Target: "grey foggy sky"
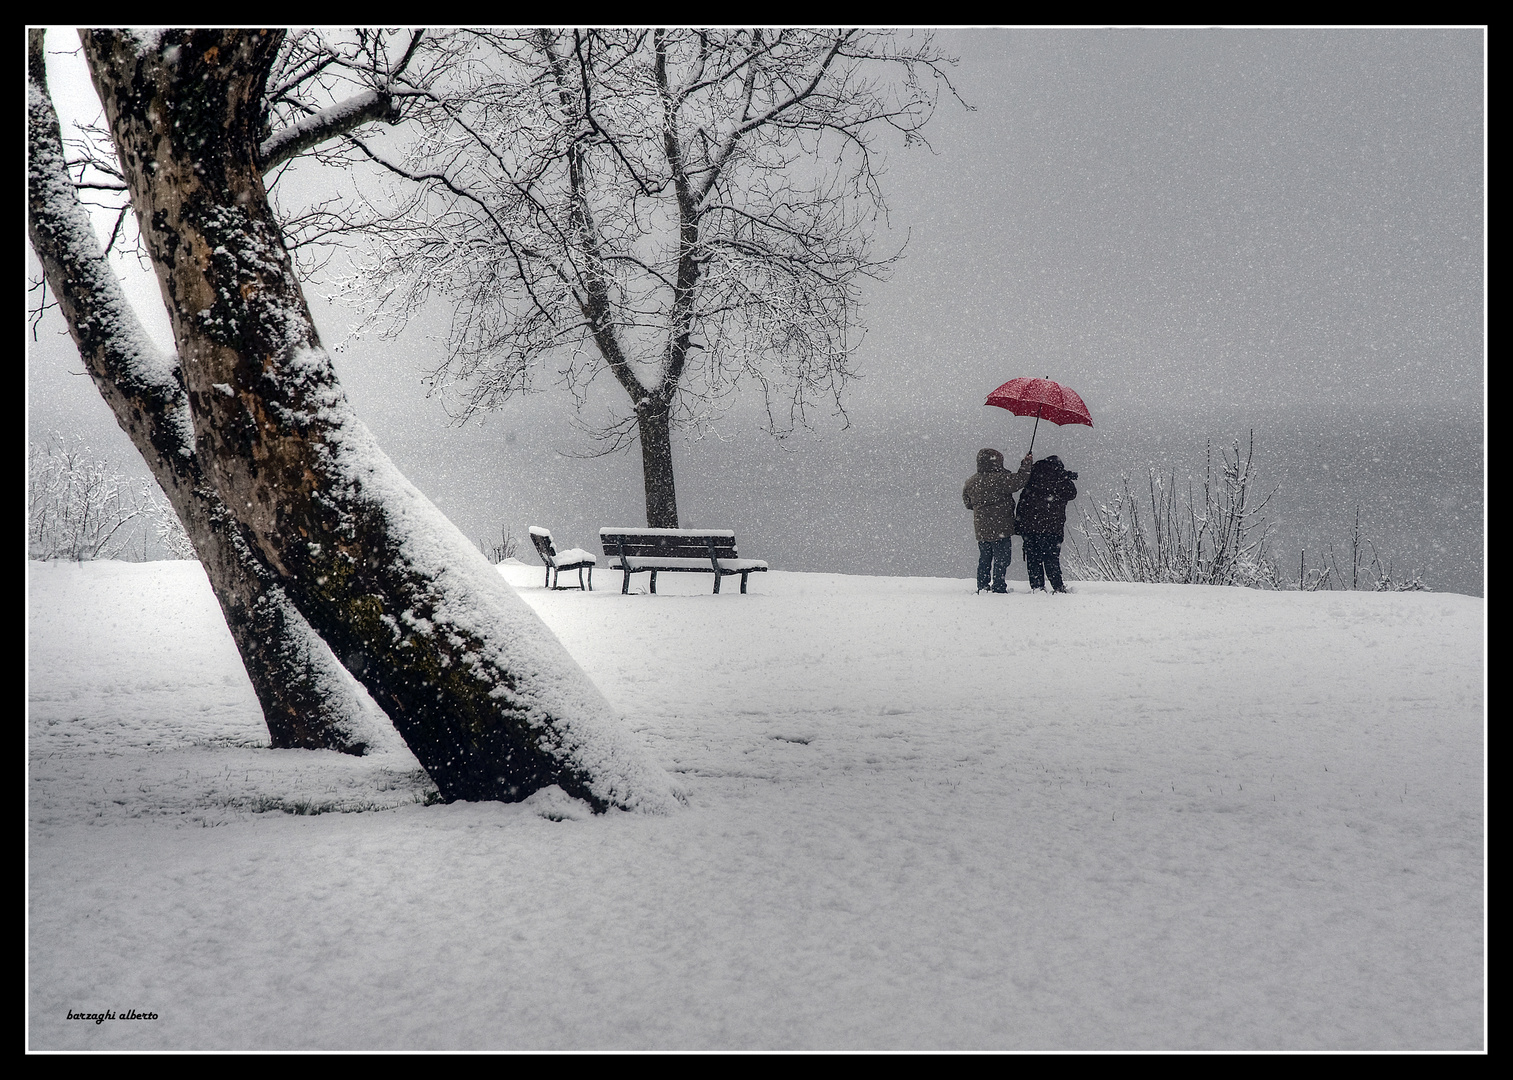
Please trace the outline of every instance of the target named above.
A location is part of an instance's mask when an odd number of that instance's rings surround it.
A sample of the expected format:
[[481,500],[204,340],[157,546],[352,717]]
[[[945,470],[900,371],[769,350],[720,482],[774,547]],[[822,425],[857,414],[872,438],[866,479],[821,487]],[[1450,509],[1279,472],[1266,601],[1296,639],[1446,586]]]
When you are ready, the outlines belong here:
[[[974,112],[944,100],[927,134],[936,153],[886,143],[891,230],[880,230],[880,244],[909,244],[890,281],[869,287],[861,317],[868,329],[849,406],[858,425],[906,410],[981,415],[984,395],[1008,377],[1047,374],[1079,390],[1096,417],[1161,409],[1359,412],[1387,408],[1479,414],[1483,403],[1484,31],[1444,30],[949,30],[936,33],[942,48],[961,57],[954,79]],[[420,401],[416,375],[440,358],[420,333],[394,345],[358,342],[338,364],[356,404],[381,437],[399,422],[444,429],[440,406]],[[65,423],[108,429],[114,424],[91,387],[54,314],[29,349],[33,433]],[[306,283],[328,345],[344,331],[342,309],[320,302],[321,282]],[[59,69],[53,91],[61,106],[73,99]],[[53,32],[50,49],[72,46],[69,32]],[[544,404],[521,406],[520,421],[541,413]],[[155,287],[133,293],[152,303]]]
[[1308,409],[1392,405],[1411,399],[1429,407],[1479,408],[1482,397],[1482,35],[1476,31],[1147,30],[979,31],[941,33],[942,44],[961,55],[959,86],[975,113],[944,103],[930,137],[939,156],[897,150],[888,182],[896,225],[911,230],[907,259],[865,316],[871,328],[866,367],[917,398],[941,392],[922,357],[948,366],[954,378],[989,388],[1016,374],[1046,374],[1079,388],[1096,414],[1124,405],[1147,410],[1176,400],[1197,408],[1293,405]]

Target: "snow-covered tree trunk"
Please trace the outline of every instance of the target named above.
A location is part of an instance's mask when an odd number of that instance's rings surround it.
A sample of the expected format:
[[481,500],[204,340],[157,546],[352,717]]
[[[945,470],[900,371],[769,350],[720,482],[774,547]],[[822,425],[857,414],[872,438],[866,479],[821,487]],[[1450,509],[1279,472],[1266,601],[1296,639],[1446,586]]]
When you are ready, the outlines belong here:
[[612,806],[662,808],[673,804],[668,777],[646,760],[606,702],[553,636],[462,535],[399,474],[352,413],[320,341],[265,192],[258,154],[262,92],[281,34],[260,29],[139,32],[88,31],[81,35],[145,244],[156,270],[181,358],[197,450],[229,510],[305,617],[385,710],[446,799],[517,799],[552,783],[602,809]]
[[91,377],[119,423],[141,453],[186,530],[204,568],[257,697],[274,747],[331,749],[361,754],[370,740],[359,694],[328,648],[293,607],[271,573],[248,547],[197,457],[177,360],[162,353],[144,332],[101,253],[95,234],[67,174],[58,120],[47,93],[42,30],[32,30],[28,42],[28,225],[30,239]]

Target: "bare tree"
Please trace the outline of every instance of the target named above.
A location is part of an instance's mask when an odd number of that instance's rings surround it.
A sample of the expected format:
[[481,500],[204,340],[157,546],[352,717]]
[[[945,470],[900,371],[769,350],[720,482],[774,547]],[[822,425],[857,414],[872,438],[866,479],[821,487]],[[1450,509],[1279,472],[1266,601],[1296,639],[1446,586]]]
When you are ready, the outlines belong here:
[[915,143],[933,111],[948,63],[929,42],[858,30],[546,30],[457,32],[428,42],[448,56],[450,79],[415,105],[428,119],[402,155],[348,139],[397,178],[390,200],[372,200],[360,224],[372,242],[372,256],[350,284],[371,302],[368,326],[395,333],[434,295],[455,305],[446,361],[432,374],[433,387],[460,403],[462,419],[557,377],[584,405],[590,384],[607,368],[629,401],[600,424],[586,425],[605,453],[640,441],[649,526],[679,525],[670,438],[675,426],[706,421],[744,381],[764,395],[769,430],[781,438],[823,402],[843,413],[862,279],[883,275],[896,257],[873,257],[873,225],[885,208],[871,139],[888,127]]
[[134,536],[133,524],[140,525],[153,514],[154,504],[147,481],[132,482],[81,445],[55,434],[44,444],[32,444],[28,449],[27,503],[28,507],[28,552],[31,559],[83,561],[112,558],[122,553]]
[[[224,531],[240,533],[298,610],[382,706],[447,799],[516,799],[553,783],[603,809],[612,806],[663,808],[673,801],[666,776],[648,762],[572,659],[472,546],[394,468],[350,410],[318,337],[263,183],[264,93],[284,35],[274,30],[201,30],[140,33],[86,31],[81,35],[136,217],[172,322],[193,433],[194,453],[230,516]],[[59,199],[32,205],[33,219],[53,219]],[[65,274],[54,286],[61,301],[74,285]]]
[[176,514],[150,480],[130,480],[109,460],[96,456],[82,440],[55,432],[43,443],[32,443],[28,449],[27,491],[29,559],[42,560],[147,559],[149,550],[172,559],[196,559],[192,545]]

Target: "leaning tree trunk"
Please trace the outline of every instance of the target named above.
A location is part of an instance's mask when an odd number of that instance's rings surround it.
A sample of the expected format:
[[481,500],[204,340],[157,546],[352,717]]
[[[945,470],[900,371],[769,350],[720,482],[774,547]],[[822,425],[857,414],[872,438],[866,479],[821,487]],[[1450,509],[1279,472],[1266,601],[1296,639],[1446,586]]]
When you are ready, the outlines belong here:
[[83,35],[91,72],[103,104],[143,237],[158,276],[181,357],[197,447],[227,505],[306,618],[386,711],[446,799],[517,799],[552,783],[602,809],[612,806],[668,807],[673,799],[666,775],[646,761],[608,705],[537,617],[461,534],[400,476],[351,411],[320,341],[266,197],[256,152],[263,84],[282,35],[271,30],[200,30],[132,34],[92,30]]
[[206,573],[259,702],[274,747],[333,749],[359,755],[371,739],[357,688],[243,539],[197,459],[177,363],[163,358],[138,323],[101,252],[88,217],[67,175],[59,124],[47,92],[42,30],[31,30],[28,45],[28,227],[30,239],[88,371],[120,425],[143,456],[187,532]]

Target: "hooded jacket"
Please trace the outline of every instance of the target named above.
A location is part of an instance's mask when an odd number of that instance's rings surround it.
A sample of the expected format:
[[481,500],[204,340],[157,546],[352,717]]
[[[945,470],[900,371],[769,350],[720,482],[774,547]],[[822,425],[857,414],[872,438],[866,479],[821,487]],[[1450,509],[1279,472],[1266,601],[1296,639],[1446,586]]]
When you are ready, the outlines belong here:
[[1017,517],[1019,531],[1024,534],[1051,535],[1061,539],[1064,534],[1067,503],[1076,498],[1077,490],[1073,482],[1079,474],[1065,470],[1059,458],[1053,455],[1034,463],[1020,498]]
[[978,542],[997,540],[1013,535],[1016,530],[1014,493],[1023,488],[1030,475],[1030,470],[1022,467],[1018,472],[1008,473],[1004,467],[1002,453],[992,449],[981,449],[977,456],[977,472],[964,484],[963,499],[965,506],[973,511],[975,537]]

